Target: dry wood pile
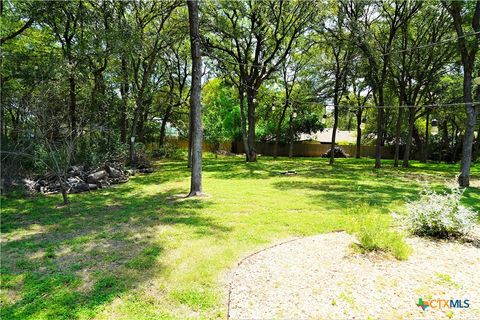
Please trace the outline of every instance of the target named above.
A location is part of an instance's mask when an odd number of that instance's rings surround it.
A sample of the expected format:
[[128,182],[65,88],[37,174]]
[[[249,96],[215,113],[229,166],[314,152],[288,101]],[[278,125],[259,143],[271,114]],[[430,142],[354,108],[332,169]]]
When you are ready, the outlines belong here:
[[[144,168],[128,170],[123,170],[120,166],[110,165],[105,165],[105,166],[97,168],[93,170],[87,170],[82,166],[73,166],[68,169],[65,180],[67,187],[68,193],[78,193],[108,187],[114,184],[126,183],[129,179],[129,176],[134,175],[137,173],[149,173],[153,172],[153,168]],[[60,180],[57,174],[53,173],[49,173],[33,180],[27,179],[24,180],[25,185],[30,193],[40,192],[46,194],[57,193],[61,192]]]

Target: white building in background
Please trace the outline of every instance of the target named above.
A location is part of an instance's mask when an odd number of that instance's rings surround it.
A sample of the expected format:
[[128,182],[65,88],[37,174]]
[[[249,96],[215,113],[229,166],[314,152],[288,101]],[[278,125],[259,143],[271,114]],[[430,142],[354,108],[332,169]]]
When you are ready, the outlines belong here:
[[[179,136],[179,130],[175,127],[169,122],[167,122],[165,128],[165,135],[168,137],[178,138]],[[154,117],[153,120],[154,121],[160,124],[161,124],[162,120],[160,117]]]
[[[312,134],[306,134],[302,133],[300,137],[300,141],[317,141],[321,143],[331,143],[332,138],[333,128],[327,128],[322,131],[318,131]],[[336,143],[343,144],[356,144],[356,131],[347,131],[337,130],[336,137]]]

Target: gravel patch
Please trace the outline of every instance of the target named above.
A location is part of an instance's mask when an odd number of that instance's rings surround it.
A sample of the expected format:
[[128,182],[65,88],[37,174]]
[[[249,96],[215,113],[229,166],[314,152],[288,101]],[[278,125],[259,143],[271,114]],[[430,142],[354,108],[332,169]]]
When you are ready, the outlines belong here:
[[[407,261],[398,261],[384,255],[355,253],[351,246],[355,241],[354,237],[344,232],[336,232],[291,241],[263,250],[246,258],[229,274],[229,319],[451,319],[480,319],[480,246],[478,241],[464,243],[456,242],[438,241],[414,237],[406,240],[413,247],[413,253]],[[419,299],[470,299],[470,308],[428,308],[424,311],[416,305]]]

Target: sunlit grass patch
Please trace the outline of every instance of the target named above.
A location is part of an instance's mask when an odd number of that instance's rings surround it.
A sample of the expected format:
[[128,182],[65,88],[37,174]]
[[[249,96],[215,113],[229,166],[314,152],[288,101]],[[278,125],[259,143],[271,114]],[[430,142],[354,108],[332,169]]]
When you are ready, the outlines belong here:
[[[427,180],[439,188],[456,174],[458,166],[438,165],[413,163],[412,169],[394,169],[388,160],[380,171],[373,169],[373,161],[369,159],[339,159],[333,167],[328,165],[328,159],[300,158],[275,160],[262,156],[257,163],[245,163],[241,157],[221,157],[214,159],[207,155],[204,164],[204,191],[211,196],[200,200],[171,201],[172,196],[188,192],[189,172],[184,161],[162,161],[157,163],[157,171],[149,175],[132,177],[128,183],[113,188],[72,195],[70,207],[56,208],[60,195],[28,199],[2,198],[2,292],[7,289],[11,300],[0,295],[2,319],[186,319],[190,318],[225,319],[225,275],[239,259],[269,244],[288,238],[308,236],[338,230],[345,230],[357,236],[366,247],[390,252],[401,259],[408,256],[409,248],[405,246],[401,235],[392,231],[390,213],[404,206],[405,200],[418,198],[422,180]],[[472,188],[466,191],[462,200],[469,207],[480,211],[480,190]],[[286,170],[295,170],[297,175],[288,177],[278,174]],[[480,171],[477,165],[472,169],[473,179],[479,179]]]

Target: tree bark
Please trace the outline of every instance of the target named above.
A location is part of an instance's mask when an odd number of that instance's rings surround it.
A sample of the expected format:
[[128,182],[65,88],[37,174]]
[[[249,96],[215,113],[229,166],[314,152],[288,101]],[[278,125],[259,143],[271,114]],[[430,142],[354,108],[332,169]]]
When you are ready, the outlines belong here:
[[203,133],[201,113],[201,88],[202,62],[200,46],[199,23],[200,25],[199,12],[199,0],[188,0],[187,3],[189,15],[190,37],[191,47],[192,69],[191,95],[190,100],[192,130],[191,134],[192,148],[192,156],[191,185],[188,197],[202,195],[202,153]]
[[465,104],[465,109],[467,117],[465,126],[466,128],[463,140],[461,165],[460,174],[458,178],[459,187],[468,187],[470,183],[470,170],[472,159],[472,152],[474,133],[478,111],[478,107],[473,104],[472,89],[472,78],[476,55],[479,48],[480,38],[480,1],[476,2],[474,11],[472,17],[471,25],[476,34],[474,39],[467,45],[465,34],[463,30],[464,22],[462,15],[463,7],[463,2],[458,2],[454,1],[448,4],[444,1],[444,5],[449,12],[452,18],[454,27],[458,37],[457,42],[461,57],[463,68],[463,100]]
[[362,110],[360,109],[356,114],[356,127],[357,131],[356,144],[356,157],[358,160],[361,156],[361,139],[362,131],[361,127],[362,119]]
[[165,144],[166,129],[166,125],[170,116],[171,111],[172,107],[173,106],[169,105],[163,117],[160,130],[159,146],[160,148],[164,146]]
[[430,113],[428,110],[426,117],[426,121],[425,126],[426,124],[425,139],[425,143],[422,154],[422,163],[426,163],[428,159],[429,153],[429,125],[430,117]]
[[423,156],[424,152],[424,145],[418,130],[416,125],[414,125],[413,130],[413,134],[412,136],[414,140],[418,150],[418,153],[420,157],[420,160]]
[[383,137],[384,115],[384,109],[382,108],[384,104],[384,96],[383,84],[381,84],[379,88],[379,102],[380,106],[382,106],[377,109],[377,135],[375,153],[375,165],[374,167],[378,169],[381,168],[381,150]]
[[276,135],[274,149],[274,159],[276,159],[278,155],[278,147],[280,136],[281,126],[286,114],[286,111],[288,107],[288,100],[286,100],[286,102],[284,105],[281,116],[278,123],[276,131]]
[[[7,41],[13,39],[22,33],[27,29],[33,24],[34,20],[33,18],[30,18],[21,28],[10,34],[4,37],[0,38],[0,46],[4,44]],[[1,5],[2,9],[1,11],[3,11],[3,0]]]
[[400,141],[401,127],[403,115],[403,109],[401,106],[399,109],[396,125],[395,142],[394,167],[398,167],[399,163],[400,151]]
[[409,167],[409,162],[411,149],[413,132],[414,128],[415,118],[415,108],[409,108],[409,118],[408,127],[407,138],[405,147],[403,163],[402,162],[402,167],[407,168]]
[[59,182],[60,186],[60,190],[62,194],[63,204],[64,205],[68,205],[69,203],[68,197],[67,188],[65,184],[65,182],[62,176],[60,175],[58,175]]
[[246,152],[246,162],[256,162],[255,139],[255,103],[254,101],[255,97],[255,93],[253,89],[249,88],[247,89],[248,119],[248,135],[247,139],[248,149]]
[[61,194],[62,192],[63,205],[68,205],[69,203],[68,196],[66,191],[65,188],[62,187]]
[[292,115],[290,115],[289,122],[289,158],[291,158],[293,157],[294,141],[294,136],[293,123],[293,119]]
[[245,112],[245,108],[244,104],[245,98],[244,96],[245,92],[242,85],[240,85],[239,88],[240,111],[241,113],[241,123],[242,141],[244,149],[245,154],[247,154],[248,150],[247,132],[247,128]]
[[338,97],[336,93],[335,92],[334,103],[334,120],[332,136],[331,141],[331,152],[330,157],[329,164],[332,165],[334,164],[335,152],[334,152],[336,140],[336,133],[338,126]]
[[123,144],[127,142],[127,135],[128,121],[127,116],[129,89],[129,82],[127,62],[124,56],[122,56],[121,61],[122,78],[122,82],[120,86],[121,97],[122,101],[120,113],[120,119],[119,123],[120,131],[120,140]]
[[459,187],[468,187],[470,184],[470,170],[472,159],[473,147],[474,133],[478,111],[476,106],[472,102],[472,75],[471,71],[473,68],[473,62],[471,68],[464,68],[464,77],[463,92],[466,112],[467,116],[465,133],[463,139],[461,166],[460,174],[458,178]]

